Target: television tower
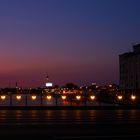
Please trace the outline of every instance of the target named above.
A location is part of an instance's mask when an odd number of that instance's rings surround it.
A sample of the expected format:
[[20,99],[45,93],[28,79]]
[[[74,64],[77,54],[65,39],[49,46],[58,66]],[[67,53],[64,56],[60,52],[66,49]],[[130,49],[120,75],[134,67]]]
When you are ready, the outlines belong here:
[[46,77],[47,83],[49,80],[49,78],[48,73]]

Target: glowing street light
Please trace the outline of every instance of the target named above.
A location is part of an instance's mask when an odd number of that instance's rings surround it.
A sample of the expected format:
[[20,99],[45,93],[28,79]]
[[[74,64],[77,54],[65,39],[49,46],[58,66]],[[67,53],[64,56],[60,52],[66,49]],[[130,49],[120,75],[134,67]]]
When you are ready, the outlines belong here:
[[124,99],[123,98],[122,95],[119,95],[118,98],[120,100]]
[[81,98],[80,94],[79,96],[78,94],[76,97],[77,100],[80,100]]
[[96,85],[96,88],[100,87]]
[[48,95],[47,98],[49,100],[53,99],[52,98],[52,96]]
[[67,96],[63,95],[60,97],[64,100],[67,98],[65,97]]
[[16,98],[17,100],[21,100],[21,95],[17,95]]
[[95,100],[95,96],[93,95],[91,95],[90,98],[91,100]]
[[109,84],[109,87],[112,88],[112,84]]
[[36,100],[37,97],[34,95],[31,96],[32,100]]
[[4,100],[6,99],[6,96],[5,95],[1,95],[1,99]]
[[136,99],[136,96],[135,95],[131,95],[131,99],[134,100]]

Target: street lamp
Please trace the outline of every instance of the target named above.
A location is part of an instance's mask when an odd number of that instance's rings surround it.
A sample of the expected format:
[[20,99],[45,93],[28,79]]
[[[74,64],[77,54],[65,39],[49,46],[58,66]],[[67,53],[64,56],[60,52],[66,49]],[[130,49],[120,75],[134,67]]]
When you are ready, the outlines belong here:
[[134,100],[136,99],[136,96],[135,95],[131,95],[131,99]]
[[36,98],[36,95],[33,95],[31,96],[32,100],[36,100],[37,96]]
[[122,94],[121,96],[120,94],[118,97],[118,100],[122,100],[123,98]]
[[16,98],[17,100],[21,100],[21,95],[17,95]]
[[79,96],[78,94],[76,97],[77,100],[80,100],[81,98],[80,94]]
[[53,99],[52,98],[52,96],[48,95],[47,98],[49,100]]
[[1,99],[4,100],[6,99],[6,96],[5,95],[1,95]]
[[67,96],[63,95],[60,97],[64,100],[67,98],[65,97]]
[[93,95],[91,95],[90,98],[91,100],[95,100],[95,96]]

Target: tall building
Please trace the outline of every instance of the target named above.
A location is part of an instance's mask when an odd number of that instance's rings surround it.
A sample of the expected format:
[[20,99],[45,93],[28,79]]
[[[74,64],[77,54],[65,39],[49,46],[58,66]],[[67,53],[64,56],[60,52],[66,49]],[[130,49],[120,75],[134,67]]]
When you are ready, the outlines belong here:
[[125,89],[140,89],[140,44],[137,44],[133,46],[133,52],[130,52],[119,55],[120,71],[120,88]]

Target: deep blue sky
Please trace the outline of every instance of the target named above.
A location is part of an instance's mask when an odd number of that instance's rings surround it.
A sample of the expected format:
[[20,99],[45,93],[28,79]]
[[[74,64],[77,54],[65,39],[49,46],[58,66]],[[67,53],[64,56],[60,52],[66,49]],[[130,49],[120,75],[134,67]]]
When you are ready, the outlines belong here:
[[0,73],[0,87],[11,85],[11,86],[15,85],[15,82],[18,82],[20,86],[27,87],[44,86],[46,72],[48,72],[50,76],[50,80],[56,84],[62,85],[68,82],[73,82],[80,85],[83,84],[88,84],[92,82],[96,82],[99,84],[118,83],[119,79],[119,60],[118,55],[125,52],[132,50],[132,45],[136,43],[140,43],[140,15],[139,17],[140,9],[140,0],[0,0],[0,62],[1,66]]

